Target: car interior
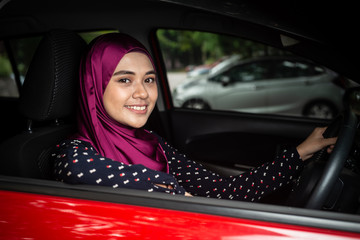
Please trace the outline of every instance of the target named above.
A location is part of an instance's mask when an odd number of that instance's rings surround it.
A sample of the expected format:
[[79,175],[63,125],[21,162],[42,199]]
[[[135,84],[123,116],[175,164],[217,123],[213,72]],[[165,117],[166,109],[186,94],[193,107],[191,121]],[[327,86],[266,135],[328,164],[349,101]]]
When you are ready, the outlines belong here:
[[[275,47],[282,48],[308,56],[312,61],[323,62],[330,67],[335,67],[340,73],[351,72],[352,66],[337,65],[335,60],[340,52],[334,52],[332,59],[325,59],[329,56],[321,53],[328,50],[303,32],[299,34],[260,24],[267,21],[266,17],[261,21],[247,21],[238,16],[217,13],[214,9],[217,5],[209,5],[207,10],[202,7],[191,8],[176,1],[143,1],[139,7],[136,2],[123,4],[122,8],[137,9],[134,13],[118,12],[116,1],[101,2],[93,1],[73,3],[69,1],[37,1],[46,11],[42,10],[28,1],[0,2],[0,38],[8,48],[11,40],[27,36],[41,36],[41,40],[33,56],[22,85],[19,72],[13,70],[19,89],[19,97],[0,97],[0,107],[3,113],[0,121],[1,181],[3,186],[14,180],[18,183],[35,181],[37,185],[44,183],[47,187],[63,185],[57,194],[65,194],[68,189],[77,189],[58,182],[52,185],[50,155],[53,147],[75,131],[75,115],[77,96],[76,84],[81,56],[88,44],[79,36],[83,32],[97,30],[113,30],[130,34],[145,44],[151,51],[158,67],[159,79],[159,101],[145,128],[155,131],[192,159],[201,163],[211,170],[225,176],[235,175],[271,160],[285,147],[301,143],[315,127],[332,125],[330,134],[337,134],[342,143],[337,151],[329,157],[323,154],[307,166],[307,170],[293,184],[278,191],[262,200],[266,209],[274,205],[304,208],[304,215],[309,214],[314,209],[356,215],[360,214],[360,188],[358,123],[357,116],[347,107],[335,120],[266,114],[257,114],[241,112],[185,109],[173,107],[165,64],[156,34],[156,28],[185,29],[218,32],[258,40]],[[281,41],[285,37],[302,42],[289,47]],[[200,205],[203,201],[206,206],[208,200],[196,200],[185,200]],[[148,21],[141,20],[149,13],[155,17]],[[89,6],[91,10],[82,12],[83,4]],[[84,189],[98,191],[96,187],[84,186]],[[228,10],[231,6],[222,6],[221,11]],[[350,99],[345,97],[344,106],[349,103]],[[92,17],[91,11],[96,11],[96,18]],[[126,18],[136,19],[125,23]],[[15,58],[9,57],[14,66]],[[142,193],[131,193],[141,197]],[[64,12],[68,18],[64,21]],[[348,74],[352,79],[356,75]],[[98,198],[104,200],[107,196]],[[181,199],[176,203],[181,205]]]

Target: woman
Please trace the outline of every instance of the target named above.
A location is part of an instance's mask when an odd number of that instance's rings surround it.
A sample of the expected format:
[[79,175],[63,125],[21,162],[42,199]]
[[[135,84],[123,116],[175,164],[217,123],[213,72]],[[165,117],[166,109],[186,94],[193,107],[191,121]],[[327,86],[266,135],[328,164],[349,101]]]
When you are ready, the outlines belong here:
[[59,144],[54,155],[54,177],[58,180],[75,184],[91,184],[109,186],[116,188],[131,188],[175,194],[192,195],[250,201],[258,201],[267,194],[288,183],[300,172],[303,166],[303,161],[308,159],[316,152],[324,147],[334,145],[337,138],[325,139],[321,136],[326,128],[318,128],[301,144],[296,148],[286,150],[273,161],[238,176],[225,178],[207,170],[201,165],[186,158],[159,136],[143,129],[155,105],[158,98],[155,67],[150,55],[143,45],[126,34],[110,33],[99,37],[92,42],[90,49],[82,61],[80,73],[80,109],[78,119],[78,131],[75,135]]

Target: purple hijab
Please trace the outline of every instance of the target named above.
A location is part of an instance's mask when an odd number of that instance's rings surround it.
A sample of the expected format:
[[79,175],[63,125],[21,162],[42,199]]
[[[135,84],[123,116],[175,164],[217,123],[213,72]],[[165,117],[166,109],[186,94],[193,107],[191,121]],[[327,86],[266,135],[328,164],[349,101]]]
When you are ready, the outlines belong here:
[[100,36],[92,42],[91,47],[87,54],[82,58],[80,73],[80,110],[78,116],[78,132],[73,138],[90,142],[100,154],[110,159],[128,164],[141,164],[154,170],[168,172],[168,164],[163,150],[158,142],[157,137],[141,128],[137,129],[121,124],[112,119],[106,112],[103,103],[103,95],[106,87],[115,70],[116,67],[125,54],[135,51],[143,53],[148,56],[153,65],[153,61],[149,53],[141,43],[127,35],[119,33],[111,33]]

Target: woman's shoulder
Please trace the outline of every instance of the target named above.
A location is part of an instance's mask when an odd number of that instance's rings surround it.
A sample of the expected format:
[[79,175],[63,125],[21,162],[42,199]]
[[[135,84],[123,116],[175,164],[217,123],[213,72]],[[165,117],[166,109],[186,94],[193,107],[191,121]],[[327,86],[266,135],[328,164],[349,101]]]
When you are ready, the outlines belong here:
[[61,148],[65,148],[70,146],[74,146],[89,147],[93,148],[93,146],[88,142],[83,140],[73,139],[66,139],[62,141],[58,144],[57,143],[57,147]]
[[73,139],[65,139],[55,146],[55,148],[54,153],[57,154],[72,153],[83,152],[88,152],[89,154],[93,153],[93,154],[97,153],[97,152],[93,146],[88,142],[83,140]]

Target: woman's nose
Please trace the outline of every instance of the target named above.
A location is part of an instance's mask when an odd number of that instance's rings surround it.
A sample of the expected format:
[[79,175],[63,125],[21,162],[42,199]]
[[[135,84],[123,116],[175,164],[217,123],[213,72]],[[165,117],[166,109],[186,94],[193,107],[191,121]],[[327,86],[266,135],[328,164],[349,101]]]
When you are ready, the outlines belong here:
[[142,83],[138,83],[137,85],[136,83],[135,89],[133,94],[133,98],[140,98],[144,99],[148,97],[148,93],[145,87]]

